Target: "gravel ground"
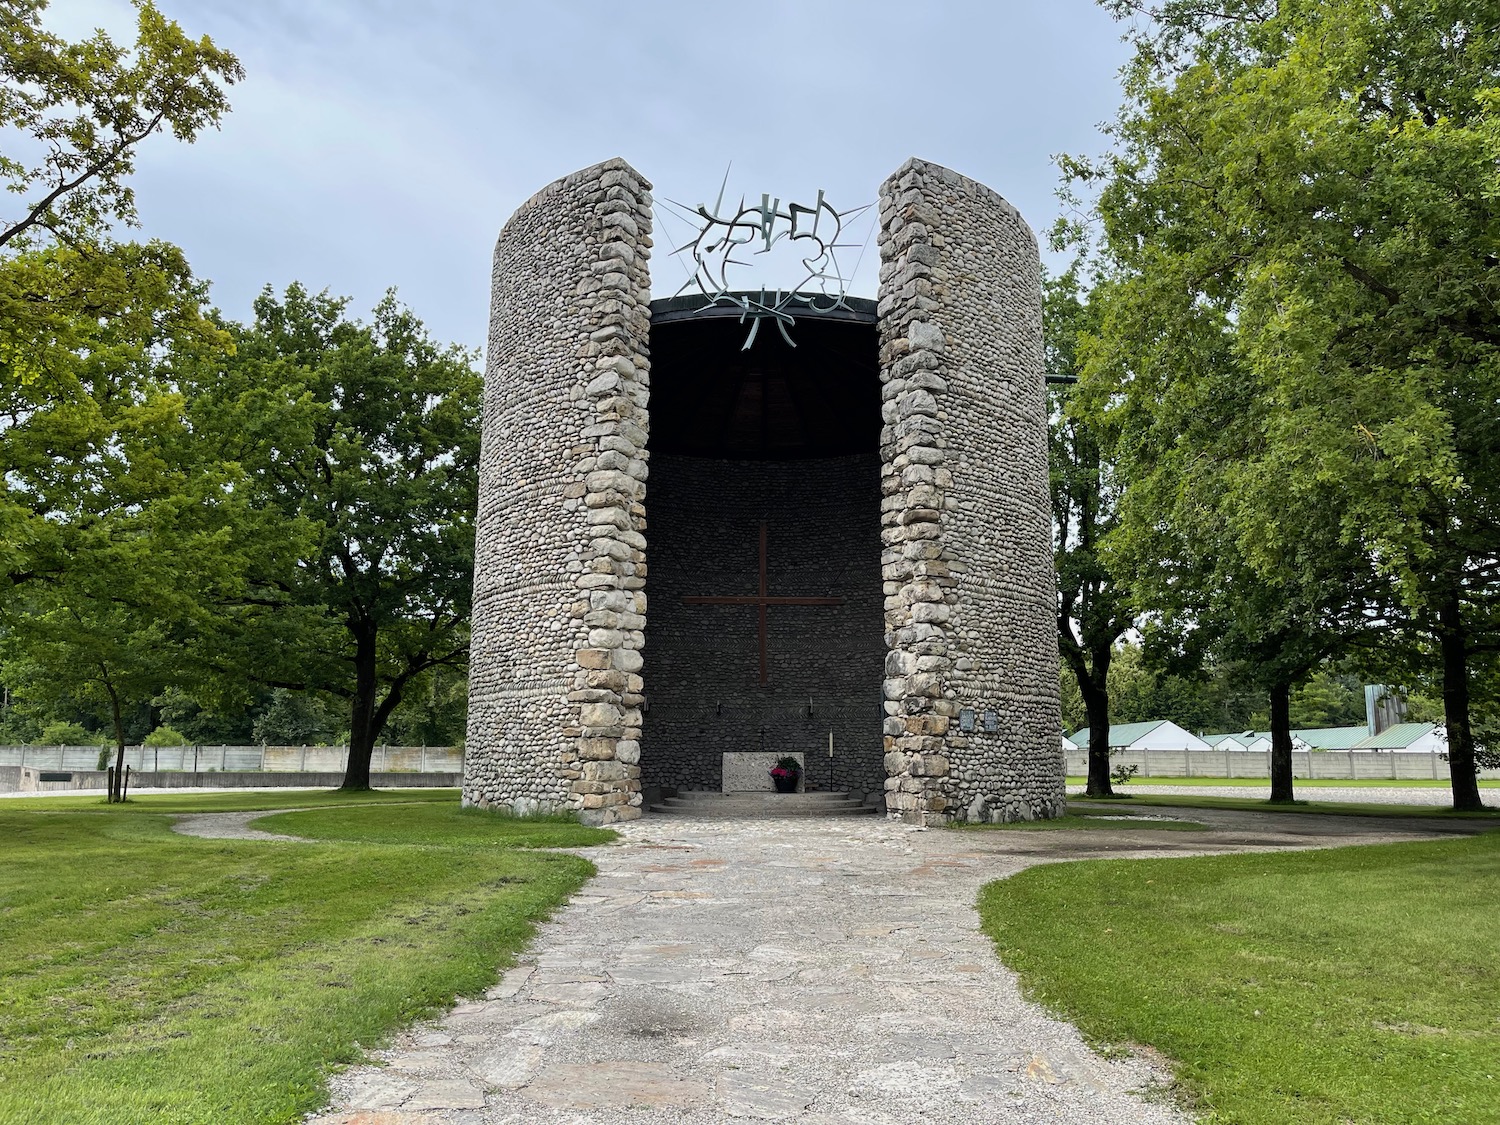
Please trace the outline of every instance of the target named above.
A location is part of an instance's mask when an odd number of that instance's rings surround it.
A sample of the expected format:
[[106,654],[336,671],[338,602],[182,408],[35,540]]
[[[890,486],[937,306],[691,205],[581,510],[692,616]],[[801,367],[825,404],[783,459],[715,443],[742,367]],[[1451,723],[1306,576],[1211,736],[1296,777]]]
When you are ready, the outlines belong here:
[[203,813],[179,815],[172,824],[173,830],[180,834],[210,839],[223,839],[302,842],[315,842],[302,837],[272,833],[249,827],[249,821],[282,812],[306,811],[301,809],[278,809]]
[[[1424,805],[1452,805],[1452,791],[1445,787],[1355,787],[1343,788],[1310,786],[1294,789],[1298,798],[1316,801]],[[1215,796],[1268,799],[1270,794],[1269,784],[1252,786],[1222,786],[1187,784],[1155,784],[1132,781],[1116,788],[1118,792],[1169,795]],[[1500,806],[1500,791],[1485,787],[1481,791],[1481,799],[1490,806]],[[1070,795],[1082,795],[1085,786],[1078,785],[1067,788]]]
[[1170,1076],[1146,1058],[1106,1059],[1090,1051],[1074,1028],[1026,1001],[979,929],[973,903],[982,884],[1040,862],[1084,857],[1195,854],[1378,842],[1427,836],[1432,828],[1414,821],[1192,810],[1211,830],[1192,834],[1148,830],[1011,832],[918,830],[885,821],[717,821],[653,818],[627,826],[619,845],[579,851],[599,865],[599,875],[539,933],[530,956],[481,999],[461,1003],[443,1019],[404,1032],[378,1065],[357,1067],[333,1079],[331,1109],[308,1120],[321,1125],[557,1125],[583,1123],[706,1125],[731,1118],[841,1125],[923,1122],[1103,1125],[1183,1125],[1188,1119],[1159,1095]]

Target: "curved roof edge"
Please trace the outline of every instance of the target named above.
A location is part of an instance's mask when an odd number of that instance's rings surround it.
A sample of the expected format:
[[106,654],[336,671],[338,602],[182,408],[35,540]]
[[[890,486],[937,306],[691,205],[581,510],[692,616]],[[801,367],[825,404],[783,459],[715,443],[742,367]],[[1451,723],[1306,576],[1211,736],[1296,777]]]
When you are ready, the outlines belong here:
[[[743,314],[741,307],[729,304],[715,304],[699,293],[654,299],[650,305],[652,325],[688,320],[739,319]],[[877,324],[877,302],[870,298],[845,296],[838,307],[827,309],[815,308],[807,302],[827,299],[816,296],[805,298],[798,296],[798,306],[792,314],[799,319],[867,324]],[[728,297],[744,296],[758,298],[762,294],[759,290],[729,293]]]

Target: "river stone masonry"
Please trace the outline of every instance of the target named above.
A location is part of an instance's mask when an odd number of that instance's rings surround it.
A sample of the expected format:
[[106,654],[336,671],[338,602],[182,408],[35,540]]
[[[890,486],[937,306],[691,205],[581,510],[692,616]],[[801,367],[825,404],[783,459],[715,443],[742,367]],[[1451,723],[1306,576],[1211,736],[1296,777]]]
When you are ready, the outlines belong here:
[[[1064,803],[1049,505],[1038,253],[1034,237],[1018,213],[995,192],[944,168],[911,159],[880,190],[880,553],[885,639],[884,680],[874,647],[868,710],[871,757],[882,752],[886,811],[912,824],[1057,816]],[[483,428],[464,804],[517,812],[574,811],[587,823],[604,824],[640,816],[646,566],[651,224],[650,183],[617,158],[567,176],[538,192],[507,223],[496,244]],[[855,516],[860,502],[849,490],[836,490]],[[653,687],[670,700],[672,683]]]
[[646,608],[645,511],[648,424],[651,185],[622,160],[612,159],[553,182],[526,202],[507,223],[496,242],[484,409],[464,805],[526,813],[570,809],[591,825],[640,817],[641,651]]
[[[887,813],[913,823],[971,820],[1004,821],[1056,816],[1063,808],[1065,779],[1059,741],[1055,573],[1051,549],[1038,249],[1034,236],[1017,211],[997,193],[946,168],[912,159],[881,187],[879,303],[883,406],[882,555],[888,652],[884,685]],[[965,710],[973,712],[973,730],[960,729]]]

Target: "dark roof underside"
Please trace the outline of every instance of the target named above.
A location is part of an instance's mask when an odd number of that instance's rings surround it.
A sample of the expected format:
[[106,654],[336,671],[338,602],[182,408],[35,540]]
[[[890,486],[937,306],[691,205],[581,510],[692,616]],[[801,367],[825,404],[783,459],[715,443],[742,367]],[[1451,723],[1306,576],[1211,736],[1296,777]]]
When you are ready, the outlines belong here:
[[800,310],[788,331],[796,347],[787,344],[773,321],[762,321],[751,348],[742,350],[750,328],[730,309],[697,310],[684,298],[652,302],[650,449],[660,453],[732,459],[788,460],[872,452],[878,448],[880,424],[878,338],[872,301],[850,301],[854,308],[825,315]]

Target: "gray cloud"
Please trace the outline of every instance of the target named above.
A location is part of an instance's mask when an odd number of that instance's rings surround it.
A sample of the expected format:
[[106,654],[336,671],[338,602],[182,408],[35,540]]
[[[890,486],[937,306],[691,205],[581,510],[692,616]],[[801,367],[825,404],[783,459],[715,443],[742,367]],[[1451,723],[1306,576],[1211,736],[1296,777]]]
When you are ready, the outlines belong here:
[[[1088,0],[972,2],[716,5],[683,2],[411,3],[392,0],[159,0],[169,16],[239,54],[248,72],[221,130],[185,147],[162,138],[143,149],[136,183],[145,234],[181,243],[228,315],[243,319],[261,285],[296,281],[350,296],[362,311],[393,285],[440,338],[477,345],[484,338],[490,249],[500,225],[532,192],[555,177],[608,156],[623,155],[654,182],[658,197],[709,203],[732,160],[731,192],[808,199],[821,187],[838,207],[871,201],[880,180],[910,154],[940,161],[986,182],[1015,203],[1040,234],[1056,215],[1054,152],[1098,150],[1096,124],[1113,114],[1123,50],[1112,22]],[[127,36],[133,15],[126,0],[71,0],[47,13],[48,24],[74,36],[97,24]],[[684,275],[664,254],[684,228],[667,220],[655,271],[659,293],[675,290]],[[874,291],[874,249],[863,260],[855,291]]]

